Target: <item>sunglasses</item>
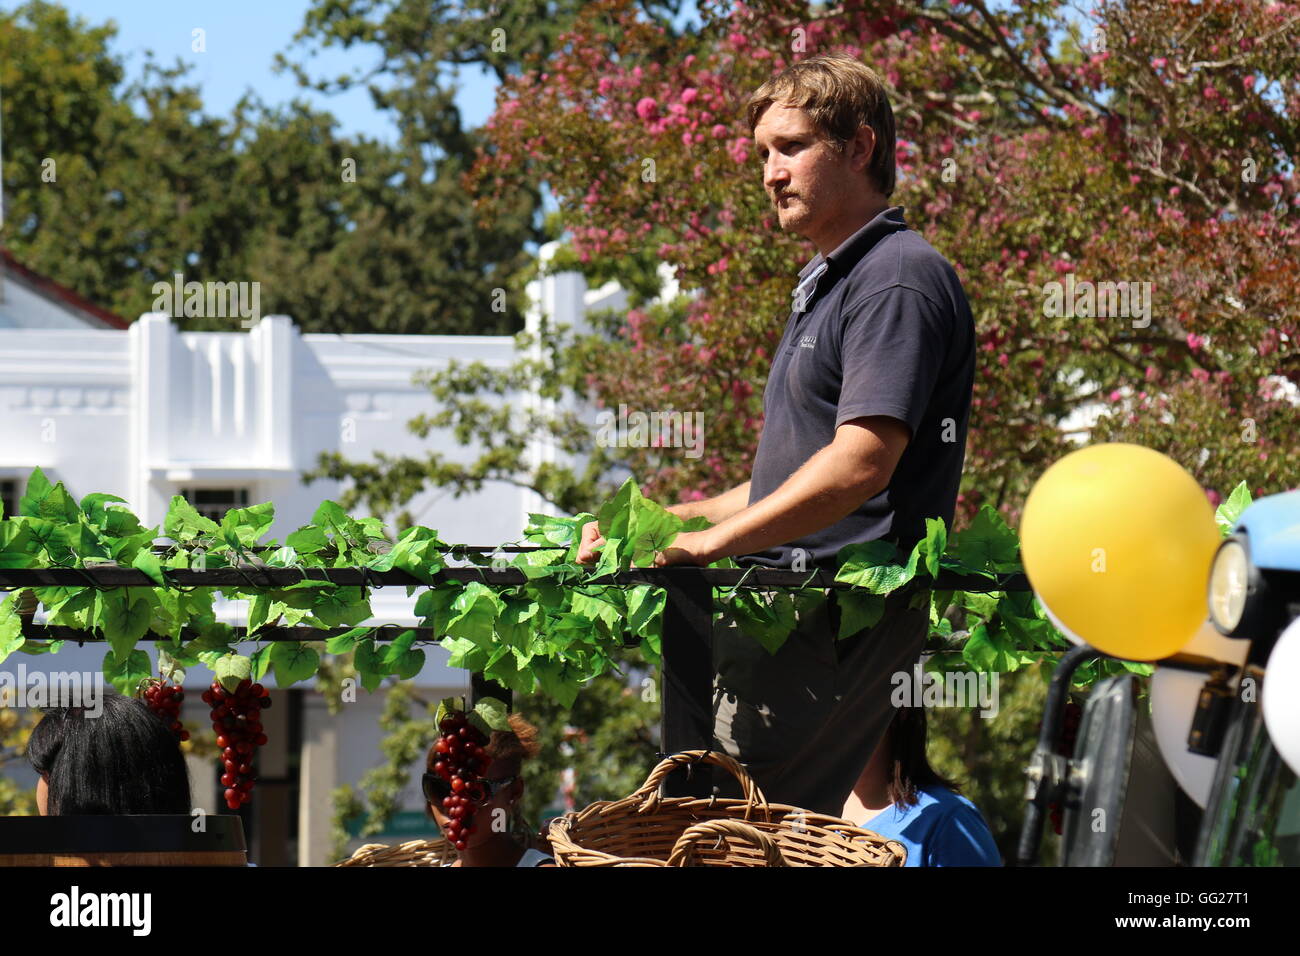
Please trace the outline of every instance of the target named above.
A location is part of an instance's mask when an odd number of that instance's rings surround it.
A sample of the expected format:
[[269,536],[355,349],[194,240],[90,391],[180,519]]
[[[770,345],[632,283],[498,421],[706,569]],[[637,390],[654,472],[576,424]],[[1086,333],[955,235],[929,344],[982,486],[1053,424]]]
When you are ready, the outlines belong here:
[[[428,802],[441,806],[443,800],[452,793],[450,782],[444,779],[437,774],[425,772],[422,776],[422,784],[424,796]],[[475,802],[485,803],[491,800],[505,788],[517,780],[516,775],[492,780],[477,781],[475,786],[483,790],[484,796]],[[468,796],[470,788],[462,792]]]

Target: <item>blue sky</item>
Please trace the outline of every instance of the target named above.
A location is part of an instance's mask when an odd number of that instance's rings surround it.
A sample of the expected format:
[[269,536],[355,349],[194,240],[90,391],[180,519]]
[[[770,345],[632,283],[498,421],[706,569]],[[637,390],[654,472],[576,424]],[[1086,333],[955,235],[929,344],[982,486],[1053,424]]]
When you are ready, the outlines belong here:
[[[137,77],[149,49],[160,63],[171,66],[178,58],[194,66],[188,81],[200,87],[208,114],[226,116],[243,93],[252,88],[269,106],[301,97],[338,117],[344,134],[362,134],[389,142],[396,132],[391,120],[375,109],[365,88],[328,96],[301,89],[291,74],[273,72],[274,54],[282,53],[295,62],[305,62],[312,76],[333,77],[344,72],[363,70],[378,61],[375,49],[320,49],[315,58],[307,59],[305,47],[291,43],[301,25],[310,0],[57,0],[62,6],[96,26],[112,19],[119,28],[112,48],[125,62],[129,77]],[[468,127],[480,126],[487,118],[495,105],[495,75],[462,67],[457,104]],[[194,53],[192,30],[205,30],[206,53]],[[0,10],[10,12],[23,5],[21,0],[0,0]],[[683,21],[699,22],[693,1],[684,13]]]

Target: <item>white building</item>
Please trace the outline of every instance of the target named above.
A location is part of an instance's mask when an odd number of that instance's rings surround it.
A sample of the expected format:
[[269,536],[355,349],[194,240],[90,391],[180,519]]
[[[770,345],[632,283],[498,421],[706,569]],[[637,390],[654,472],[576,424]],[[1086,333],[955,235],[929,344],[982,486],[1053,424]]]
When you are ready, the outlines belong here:
[[[431,395],[411,379],[420,370],[443,368],[452,360],[504,367],[516,359],[513,337],[301,333],[288,316],[267,316],[247,331],[182,332],[164,314],[148,313],[129,326],[6,257],[0,275],[0,490],[6,514],[14,514],[30,471],[37,466],[79,499],[94,491],[120,495],[145,526],[161,525],[172,496],[180,493],[211,514],[262,501],[274,501],[277,515],[268,536],[281,539],[309,520],[322,499],[338,499],[342,486],[330,480],[305,485],[298,479],[326,451],[359,461],[432,452],[470,461],[475,453],[444,432],[419,440],[406,429],[408,419],[431,412]],[[283,849],[296,844],[299,865],[327,863],[332,790],[383,761],[378,749],[382,693],[364,693],[332,717],[319,693],[299,688],[276,692],[286,706],[273,707],[249,829],[254,861],[291,864]],[[529,512],[555,510],[537,494],[497,481],[476,494],[455,500],[447,491],[425,491],[406,505],[416,523],[432,528],[447,542],[491,546],[520,539]],[[535,327],[543,310],[557,321],[583,328],[587,309],[621,307],[627,298],[616,285],[588,291],[581,276],[570,273],[533,282],[528,325]],[[468,674],[446,667],[446,651],[432,646],[416,683],[430,699],[467,692]],[[97,672],[103,648],[66,646],[56,657],[15,656],[0,666]],[[415,623],[412,599],[399,587],[373,593],[374,623]],[[195,801],[209,811],[218,811],[216,763],[194,762]],[[198,694],[212,676],[197,668],[187,678],[186,720],[203,729],[208,721]],[[555,449],[540,438],[530,452],[534,465],[556,457]],[[221,618],[237,625],[244,621],[244,602],[226,602]],[[416,767],[406,806],[414,814],[423,809]],[[527,394],[510,400],[537,406],[539,398]],[[540,251],[545,261],[555,253],[553,243]],[[297,808],[296,833],[288,824]]]

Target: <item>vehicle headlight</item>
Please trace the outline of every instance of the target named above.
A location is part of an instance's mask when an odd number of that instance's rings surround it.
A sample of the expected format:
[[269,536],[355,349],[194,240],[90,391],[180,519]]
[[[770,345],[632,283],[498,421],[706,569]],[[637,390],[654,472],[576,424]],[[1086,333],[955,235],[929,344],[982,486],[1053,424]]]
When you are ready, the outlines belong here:
[[1226,539],[1220,546],[1213,561],[1209,579],[1208,602],[1211,620],[1219,631],[1226,636],[1231,636],[1241,623],[1246,607],[1250,583],[1250,558],[1243,541],[1238,536]]

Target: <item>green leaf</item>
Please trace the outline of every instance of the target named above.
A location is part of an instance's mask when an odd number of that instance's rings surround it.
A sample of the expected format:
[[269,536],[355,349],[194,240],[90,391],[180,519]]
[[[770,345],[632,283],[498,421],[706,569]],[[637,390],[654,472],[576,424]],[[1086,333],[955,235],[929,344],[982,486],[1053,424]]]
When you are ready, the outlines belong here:
[[198,514],[194,507],[181,495],[173,495],[167,515],[164,521],[163,530],[166,536],[182,544],[188,544],[203,536],[217,536],[220,532],[219,526],[212,520]]
[[593,622],[600,621],[605,625],[607,634],[619,633],[624,617],[623,609],[604,598],[575,591],[572,595],[571,606],[573,614],[584,617]]
[[88,524],[83,516],[78,515],[76,523],[62,526],[60,533],[63,539],[75,554],[83,558],[111,558],[111,552],[107,543],[97,530]]
[[627,596],[627,631],[632,635],[646,639],[653,635],[657,638],[661,635],[662,617],[666,602],[666,593],[664,589],[642,584],[629,590]]
[[764,599],[760,591],[738,589],[729,600],[729,609],[741,632],[756,639],[770,654],[775,654],[786,641],[796,625],[795,603],[787,592],[777,592],[772,596],[771,603]]
[[20,519],[0,520],[0,568],[22,568],[35,566],[34,553],[40,550],[40,544],[32,535],[25,520]]
[[388,672],[387,668],[372,638],[365,638],[358,642],[355,647],[353,663],[361,679],[362,686],[369,692],[374,692],[380,685]]
[[623,539],[628,536],[633,502],[642,498],[635,479],[628,477],[615,495],[603,504],[598,513],[598,525],[601,535],[606,539]]
[[329,547],[329,540],[324,529],[310,525],[301,527],[286,538],[286,546],[292,548],[297,554],[312,554],[325,549]]
[[152,614],[153,604],[146,595],[131,593],[129,589],[112,589],[99,592],[94,619],[103,630],[105,636],[120,661],[125,661],[129,652],[148,630]]
[[461,668],[476,672],[481,672],[489,657],[489,652],[485,646],[463,638],[453,637],[448,637],[439,642],[441,646],[449,651],[450,656],[448,666],[454,668]]
[[837,553],[842,565],[834,580],[845,582],[877,594],[888,594],[908,583],[915,575],[919,554],[914,547],[906,565],[897,562],[898,550],[894,544],[880,540],[846,546]]
[[524,532],[525,539],[532,543],[562,546],[567,549],[577,544],[582,527],[593,519],[593,515],[585,513],[572,517],[559,517],[530,513],[528,517],[529,523]]
[[1017,670],[1021,663],[1020,656],[1000,628],[991,628],[982,622],[972,630],[963,648],[963,657],[975,670],[983,672],[1004,672]]
[[223,517],[220,526],[220,532],[224,540],[234,548],[254,546],[274,521],[274,505],[270,502],[264,502],[245,508],[228,510]]
[[447,625],[447,633],[454,637],[467,639],[484,647],[493,642],[495,620],[502,609],[501,600],[492,589],[478,582],[469,582],[451,606],[455,614]]
[[266,623],[271,604],[271,596],[266,592],[259,592],[253,596],[250,602],[247,623],[247,633],[251,635]]
[[996,614],[998,609],[998,599],[995,593],[987,593],[963,591],[956,593],[956,602],[962,607],[972,612],[981,619],[988,620]]
[[932,579],[937,579],[940,571],[940,561],[947,547],[947,529],[942,519],[932,518],[926,518],[926,536],[923,540],[925,552],[926,570]]
[[839,631],[836,639],[843,639],[878,623],[882,616],[885,608],[886,598],[881,595],[850,590],[837,592],[837,598],[841,611]]
[[39,515],[39,504],[49,494],[53,487],[44,474],[41,468],[36,466],[29,477],[25,492],[20,500],[19,511],[20,515],[35,517]]
[[389,656],[388,669],[402,680],[408,680],[417,676],[423,668],[426,661],[426,656],[424,650],[419,648],[410,648],[397,657]]
[[250,678],[254,681],[261,681],[269,669],[271,661],[271,654],[274,644],[268,644],[259,648],[250,655]]
[[534,675],[542,692],[546,694],[566,708],[571,708],[578,692],[578,684],[568,673],[564,663],[541,658],[534,660]]
[[683,520],[649,499],[638,497],[632,500],[628,524],[627,548],[632,566],[642,567],[651,565],[657,553],[667,548],[682,529]]
[[374,616],[362,587],[338,587],[331,590],[318,593],[310,607],[311,613],[327,626],[354,626]]
[[249,658],[235,653],[229,653],[220,657],[212,668],[215,676],[218,681],[227,692],[233,693],[244,679],[251,679],[251,662]]
[[500,731],[507,732],[511,730],[508,718],[509,709],[503,701],[486,695],[477,701],[470,716],[471,722],[477,716],[483,725],[478,728],[486,734],[492,731]]
[[176,684],[183,684],[185,677],[185,666],[181,659],[182,655],[178,649],[174,654],[165,644],[161,643],[156,644],[159,674]]
[[326,650],[328,654],[339,655],[344,654],[353,649],[359,642],[363,638],[371,635],[373,629],[366,627],[356,627],[343,634],[328,638],[326,642]]
[[111,649],[105,653],[103,664],[103,672],[106,678],[119,693],[125,696],[133,696],[141,681],[151,676],[151,667],[148,655],[143,650],[132,650],[127,654],[120,657]]
[[969,526],[955,536],[954,555],[960,562],[974,569],[997,572],[1022,570],[1019,560],[1019,545],[1017,535],[991,506],[986,504],[982,507]]
[[1253,502],[1247,483],[1243,480],[1237,485],[1226,499],[1220,503],[1215,513],[1216,522],[1222,535],[1226,536],[1232,533],[1236,526],[1242,513]]
[[76,523],[82,515],[81,510],[63,486],[62,482],[51,485],[41,469],[36,467],[29,478],[25,493],[20,500],[20,514],[66,524]]
[[317,651],[301,642],[276,642],[271,653],[271,663],[274,668],[276,684],[283,689],[315,674],[319,666],[320,658]]
[[437,575],[446,565],[441,549],[446,546],[430,530],[422,528],[411,528],[394,546],[388,556],[392,559],[391,567],[404,571],[426,584],[433,585]]
[[168,583],[163,576],[161,565],[157,557],[148,550],[140,550],[133,560],[131,566],[145,573],[160,586],[167,587]]
[[279,548],[265,559],[267,564],[272,567],[283,568],[289,568],[298,565],[298,552],[292,547],[286,545]]
[[951,604],[955,592],[951,590],[938,591],[930,591],[931,602],[930,611],[930,619],[932,626],[946,619],[944,615]]
[[22,620],[17,611],[18,603],[24,590],[19,588],[0,602],[0,664],[4,661],[8,656],[22,647],[25,640],[22,633]]
[[26,640],[19,649],[23,653],[35,655],[48,653],[55,654],[59,652],[64,644],[64,640],[44,641]]
[[1054,627],[1047,621],[1034,618],[1024,618],[1001,612],[1000,617],[1009,635],[1015,642],[1017,648],[1021,650],[1048,650],[1059,649],[1066,644]]
[[449,622],[461,612],[453,607],[463,588],[458,582],[449,582],[444,585],[424,591],[416,601],[414,613],[420,619],[420,626],[432,628],[435,635],[444,636]]
[[441,699],[435,713],[435,724],[440,724],[444,718],[455,712],[462,712],[466,710],[465,701],[465,696],[455,696]]
[[126,503],[126,499],[111,494],[101,493],[92,493],[84,497],[79,507],[93,525],[104,531],[105,527],[107,509],[105,503],[110,502]]

